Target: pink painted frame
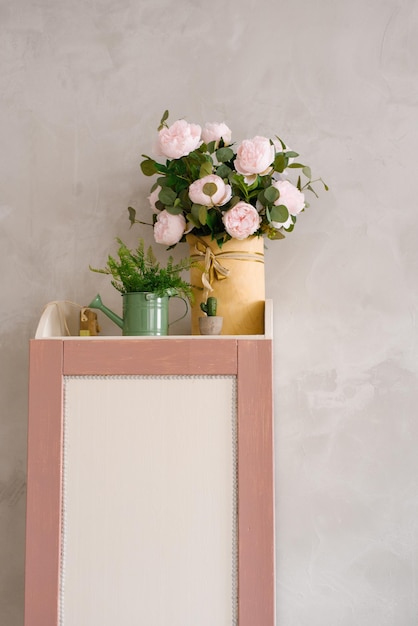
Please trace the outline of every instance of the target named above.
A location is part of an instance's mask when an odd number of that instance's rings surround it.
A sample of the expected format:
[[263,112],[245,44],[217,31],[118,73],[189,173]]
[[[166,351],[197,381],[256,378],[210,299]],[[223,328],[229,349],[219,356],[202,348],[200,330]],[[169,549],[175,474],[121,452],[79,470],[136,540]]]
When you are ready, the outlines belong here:
[[238,463],[238,626],[275,626],[274,487],[272,377],[272,342],[268,339],[217,338],[85,339],[50,339],[32,340],[30,347],[29,419],[28,436],[28,474],[25,591],[25,626],[59,626],[60,549],[61,535],[63,389],[65,375],[233,375],[237,377]]

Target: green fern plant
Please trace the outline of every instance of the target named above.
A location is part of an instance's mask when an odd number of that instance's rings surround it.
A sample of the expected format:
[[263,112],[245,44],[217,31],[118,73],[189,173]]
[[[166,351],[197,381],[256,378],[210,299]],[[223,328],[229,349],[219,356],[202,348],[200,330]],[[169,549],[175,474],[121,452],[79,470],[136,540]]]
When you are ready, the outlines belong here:
[[109,254],[106,268],[99,269],[89,266],[91,271],[112,276],[111,284],[121,293],[142,292],[150,292],[156,294],[158,297],[180,295],[192,301],[193,297],[191,285],[181,277],[181,272],[189,270],[193,263],[189,258],[185,258],[174,264],[173,256],[169,257],[166,266],[162,267],[155,256],[151,246],[146,250],[143,239],[139,239],[138,247],[134,250],[129,249],[124,242],[117,238],[119,248],[117,253],[118,259]]

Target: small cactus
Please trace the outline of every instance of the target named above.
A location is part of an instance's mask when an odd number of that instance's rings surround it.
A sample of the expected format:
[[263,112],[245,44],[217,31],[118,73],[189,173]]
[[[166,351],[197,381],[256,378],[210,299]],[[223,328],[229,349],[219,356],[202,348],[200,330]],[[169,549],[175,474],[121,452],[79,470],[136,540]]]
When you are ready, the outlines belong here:
[[214,297],[208,297],[206,303],[201,302],[200,306],[201,310],[209,317],[216,316],[217,312],[217,299]]

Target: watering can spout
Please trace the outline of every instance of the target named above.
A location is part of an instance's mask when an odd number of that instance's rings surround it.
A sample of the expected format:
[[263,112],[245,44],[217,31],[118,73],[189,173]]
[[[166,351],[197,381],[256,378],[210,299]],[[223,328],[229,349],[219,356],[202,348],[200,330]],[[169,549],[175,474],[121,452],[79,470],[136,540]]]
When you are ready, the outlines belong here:
[[123,328],[123,320],[116,314],[103,304],[101,297],[98,293],[96,296],[88,306],[88,308],[93,308],[98,309],[111,319],[115,324],[121,328]]

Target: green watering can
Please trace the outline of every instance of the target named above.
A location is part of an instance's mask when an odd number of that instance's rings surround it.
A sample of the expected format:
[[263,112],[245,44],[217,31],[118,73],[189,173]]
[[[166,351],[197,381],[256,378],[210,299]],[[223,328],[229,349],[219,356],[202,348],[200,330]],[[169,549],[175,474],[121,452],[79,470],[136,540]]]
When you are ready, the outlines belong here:
[[168,321],[169,315],[169,297],[178,297],[185,303],[186,307],[184,314],[173,322],[171,324],[184,318],[188,311],[188,305],[185,299],[177,295],[175,290],[167,290],[166,295],[162,296],[158,296],[154,293],[150,292],[134,292],[122,294],[123,300],[123,319],[116,314],[103,304],[102,300],[99,293],[87,307],[100,310],[122,329],[123,336],[164,336],[168,335],[168,329],[170,325]]

